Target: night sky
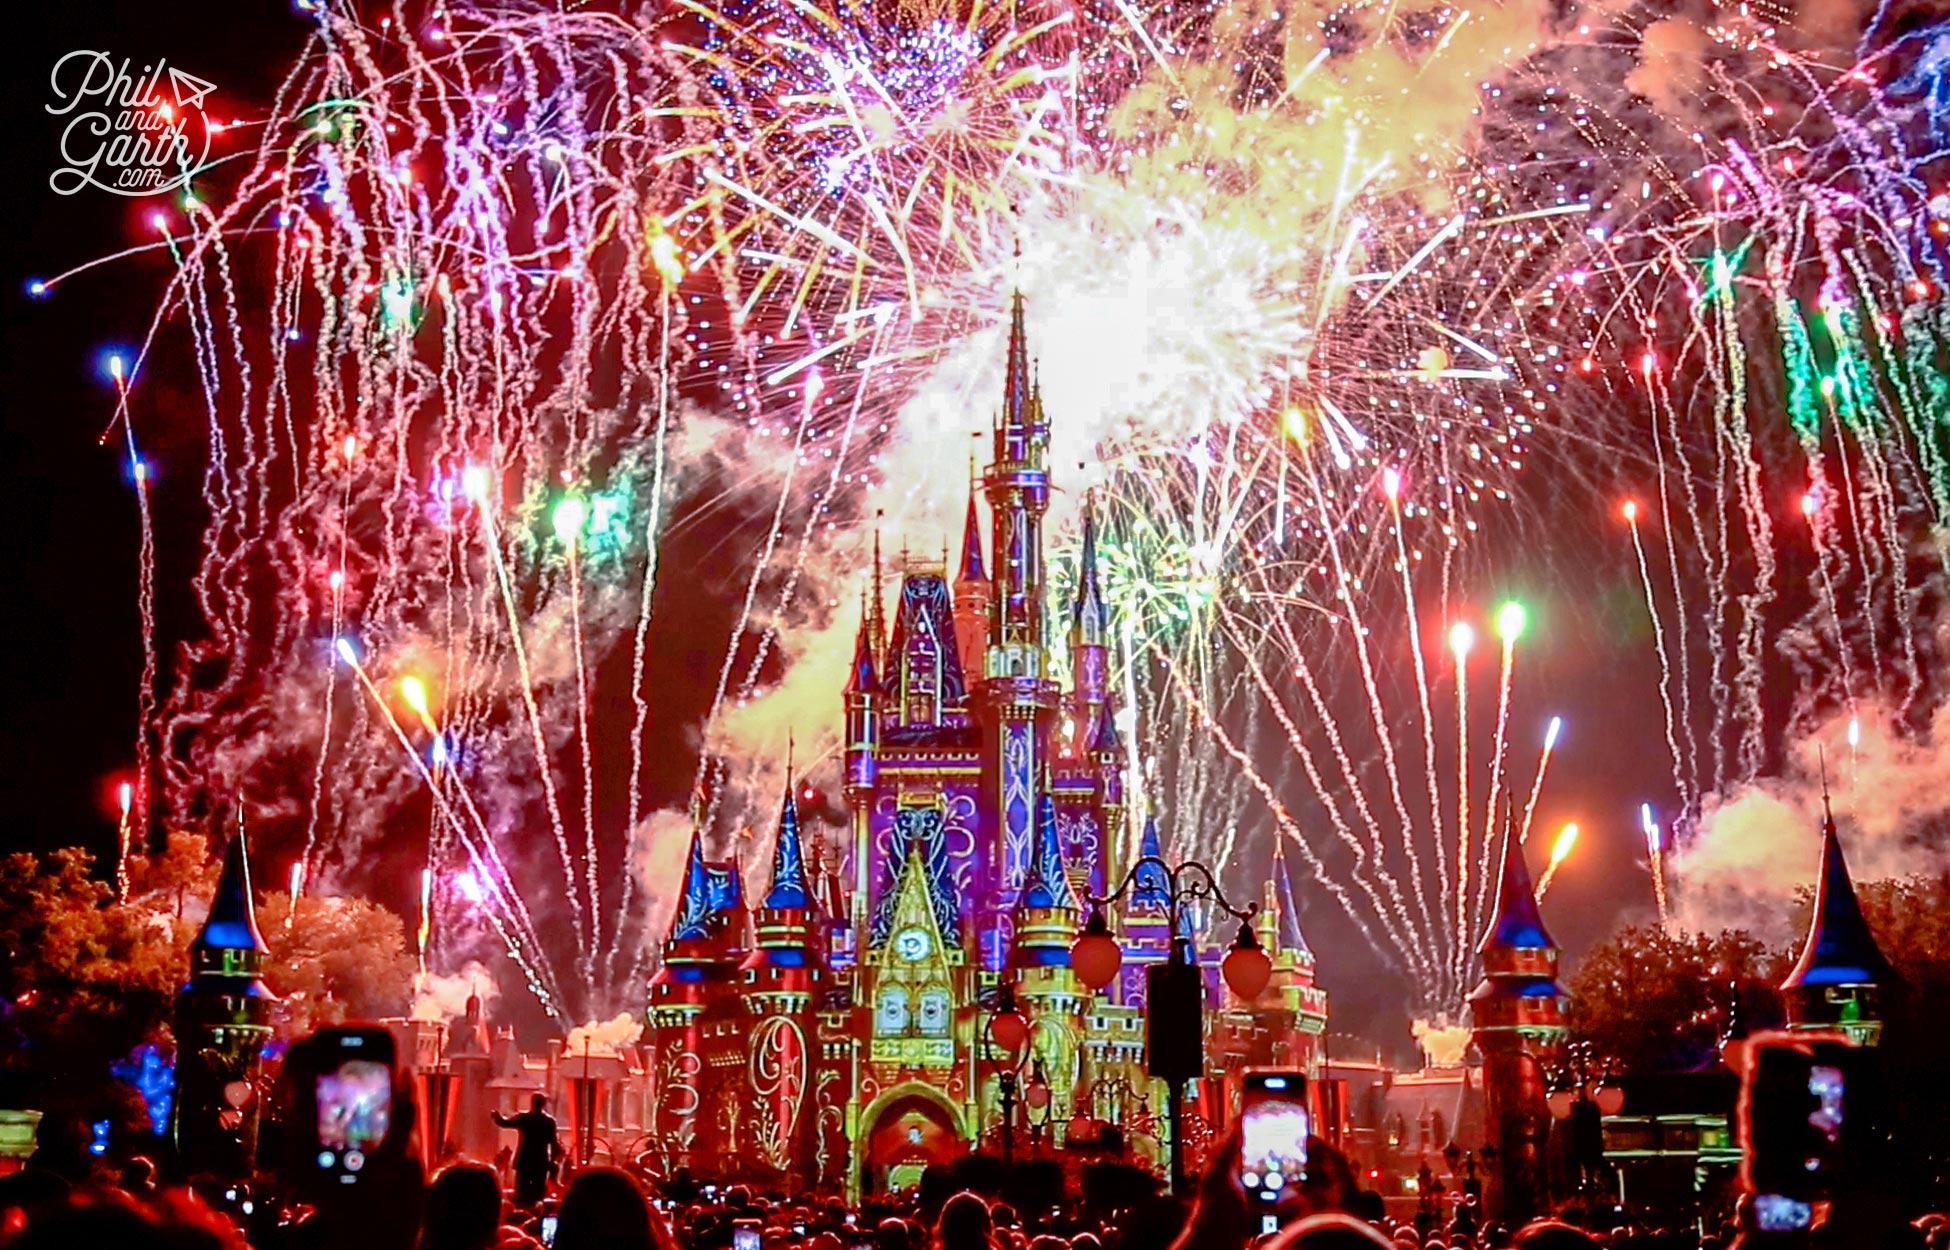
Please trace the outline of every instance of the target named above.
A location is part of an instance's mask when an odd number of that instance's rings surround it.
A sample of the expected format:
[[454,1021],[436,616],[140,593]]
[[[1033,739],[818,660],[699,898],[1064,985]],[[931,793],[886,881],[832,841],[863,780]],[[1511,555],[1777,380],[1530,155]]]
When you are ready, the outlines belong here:
[[[135,602],[137,518],[122,456],[96,443],[114,408],[101,360],[105,347],[137,341],[162,286],[168,260],[154,251],[99,267],[38,302],[24,294],[27,281],[154,238],[145,223],[152,204],[91,189],[64,198],[48,188],[59,124],[45,113],[48,71],[63,52],[98,47],[141,60],[159,55],[218,85],[213,114],[257,116],[310,29],[306,18],[274,0],[217,0],[186,6],[84,1],[26,7],[9,26],[6,118],[14,193],[7,198],[0,304],[7,412],[0,450],[10,480],[5,495],[5,715],[0,732],[0,793],[6,814],[0,849],[41,849],[77,843],[105,852],[114,844],[112,776],[130,765],[140,651]],[[1566,731],[1538,819],[1541,832],[1577,818],[1585,837],[1545,909],[1561,944],[1576,953],[1624,916],[1651,911],[1635,815],[1640,801],[1667,802],[1670,783],[1659,719],[1656,672],[1639,584],[1612,516],[1592,513],[1594,492],[1560,490],[1546,450],[1519,486],[1524,496],[1487,540],[1505,553],[1476,601],[1488,609],[1507,595],[1522,598],[1532,611],[1514,710],[1511,759],[1517,785],[1528,786],[1541,726],[1554,711],[1566,715]],[[182,392],[187,342],[178,324],[143,384],[138,413],[147,453],[158,461],[159,602],[165,642],[195,620],[183,602],[200,517],[170,501],[181,490],[193,501],[205,421],[194,396]],[[1302,903],[1326,984],[1336,997],[1336,1029],[1393,1031],[1394,988],[1376,974],[1376,961],[1324,897]],[[724,603],[691,604],[699,656],[720,657],[728,618]],[[1580,474],[1631,479],[1637,468],[1585,460]],[[706,517],[689,527],[697,544],[722,541]],[[679,692],[702,708],[708,689]],[[1540,871],[1549,838],[1531,854]],[[685,658],[674,673],[699,667]]]

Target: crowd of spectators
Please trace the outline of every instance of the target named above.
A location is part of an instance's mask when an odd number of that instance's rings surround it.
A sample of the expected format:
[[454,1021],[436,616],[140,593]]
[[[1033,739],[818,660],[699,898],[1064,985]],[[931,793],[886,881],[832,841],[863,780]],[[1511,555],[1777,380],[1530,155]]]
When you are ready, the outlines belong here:
[[1950,1219],[1932,1214],[1908,1223],[1860,1221],[1839,1205],[1824,1229],[1783,1240],[1743,1230],[1741,1214],[1665,1228],[1613,1211],[1593,1229],[1544,1218],[1514,1229],[1478,1219],[1470,1203],[1393,1219],[1376,1195],[1362,1192],[1340,1155],[1316,1142],[1307,1183],[1281,1214],[1278,1232],[1265,1234],[1237,1184],[1230,1140],[1220,1144],[1191,1202],[1181,1202],[1148,1185],[1098,1185],[1036,1209],[1022,1209],[982,1179],[1005,1176],[1001,1168],[928,1168],[915,1189],[846,1205],[838,1199],[702,1184],[681,1171],[662,1181],[612,1166],[583,1167],[531,1204],[517,1205],[505,1177],[483,1163],[457,1162],[382,1199],[368,1193],[331,1212],[281,1203],[271,1191],[238,1184],[164,1185],[147,1159],[132,1159],[111,1172],[96,1163],[44,1159],[0,1181],[0,1250],[501,1250],[1356,1250],[1367,1247],[1401,1250],[1728,1250],[1783,1245],[1860,1250],[1950,1250]]

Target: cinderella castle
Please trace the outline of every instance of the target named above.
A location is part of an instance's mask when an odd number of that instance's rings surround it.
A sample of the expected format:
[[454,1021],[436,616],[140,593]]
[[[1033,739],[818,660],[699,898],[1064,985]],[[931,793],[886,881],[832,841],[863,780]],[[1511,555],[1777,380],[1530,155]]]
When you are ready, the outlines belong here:
[[[890,630],[881,593],[878,551],[844,695],[843,786],[851,825],[837,854],[802,832],[788,778],[768,880],[752,900],[738,862],[709,859],[694,836],[676,909],[650,989],[647,1044],[656,1111],[650,1134],[693,1172],[860,1194],[910,1183],[923,1167],[975,1149],[1080,1150],[1117,1142],[1140,1157],[1163,1157],[1162,1087],[1144,1074],[1145,967],[1167,959],[1171,937],[1162,874],[1143,868],[1107,915],[1125,956],[1118,979],[1094,994],[1070,970],[1070,951],[1095,897],[1117,890],[1130,865],[1161,852],[1157,825],[1126,805],[1125,758],[1107,664],[1108,615],[1097,576],[1095,520],[1086,514],[1074,603],[1049,602],[1042,528],[1050,494],[1048,418],[1032,375],[1020,295],[1013,300],[1004,390],[980,491],[989,505],[991,541],[986,546],[972,493],[958,566],[904,559]],[[1252,1063],[1315,1067],[1328,1009],[1299,928],[1283,861],[1276,856],[1254,924],[1275,972],[1255,1001],[1237,1001],[1216,975],[1225,935],[1186,920],[1205,983],[1207,1078],[1192,1091],[1187,1143],[1212,1119],[1225,1074]],[[1012,1007],[1029,1032],[1020,1051],[995,1045],[994,1021]],[[1069,688],[1055,680],[1053,618],[1068,619]],[[1143,820],[1133,855],[1127,822]]]

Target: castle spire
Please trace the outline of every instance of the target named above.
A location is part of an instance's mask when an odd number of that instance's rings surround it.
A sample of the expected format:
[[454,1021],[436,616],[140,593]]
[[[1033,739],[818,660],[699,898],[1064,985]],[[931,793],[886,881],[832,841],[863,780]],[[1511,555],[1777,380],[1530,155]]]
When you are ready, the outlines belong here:
[[984,565],[982,542],[975,492],[972,482],[966,509],[963,542],[957,590],[963,585],[986,584],[987,576]]
[[268,949],[256,924],[249,867],[247,842],[241,815],[236,833],[227,845],[208,916],[191,949],[193,979],[199,973],[255,976]]
[[882,514],[877,512],[873,543],[872,575],[865,627],[871,641],[872,655],[877,669],[885,671],[887,636],[884,615],[884,583],[879,522]]
[[1280,948],[1301,953],[1311,953],[1301,928],[1290,872],[1284,852],[1285,833],[1276,833],[1276,838],[1272,874],[1278,890],[1277,900],[1280,925],[1278,939]]
[[1496,908],[1477,952],[1487,960],[1492,953],[1547,948],[1555,951],[1555,945],[1542,921],[1536,901],[1533,880],[1524,857],[1520,840],[1514,838],[1506,824],[1504,840],[1504,851]]
[[1020,904],[1026,908],[1052,908],[1076,910],[1076,900],[1064,868],[1058,834],[1056,809],[1053,795],[1046,787],[1038,800],[1036,833],[1029,874]]
[[1019,287],[1011,292],[1011,319],[1008,348],[1003,421],[1006,427],[1025,427],[1031,422],[1031,401],[1033,390],[1026,336],[1024,298]]
[[1138,858],[1140,862],[1133,875],[1132,907],[1163,911],[1168,906],[1169,888],[1163,869],[1156,863],[1142,863],[1147,859],[1162,860],[1161,839],[1154,813],[1147,811],[1141,834]]
[[1114,713],[1110,703],[1106,702],[1099,706],[1094,724],[1090,728],[1086,743],[1087,750],[1097,755],[1117,755],[1122,749],[1122,738],[1116,726]]
[[763,908],[770,909],[806,908],[810,899],[794,792],[794,779],[791,771],[789,747],[788,764],[774,853],[770,885],[763,901]]
[[1824,780],[1824,815],[1821,830],[1821,873],[1817,882],[1811,926],[1799,958],[1781,987],[1787,999],[1791,1024],[1796,1027],[1815,1028],[1839,1027],[1863,1044],[1873,1045],[1879,1038],[1878,990],[1895,977],[1864,916],[1842,851]]
[[856,638],[856,648],[845,693],[852,695],[872,695],[879,691],[874,641],[875,623],[871,599],[863,597],[861,619]]
[[1073,646],[1101,646],[1105,644],[1108,628],[1108,615],[1102,597],[1097,564],[1097,528],[1094,501],[1086,497],[1079,571],[1072,618]]

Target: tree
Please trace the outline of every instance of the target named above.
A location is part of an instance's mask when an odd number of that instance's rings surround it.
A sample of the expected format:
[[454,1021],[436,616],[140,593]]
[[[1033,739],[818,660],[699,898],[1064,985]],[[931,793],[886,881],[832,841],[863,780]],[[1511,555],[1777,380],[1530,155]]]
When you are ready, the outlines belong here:
[[[91,875],[92,859],[85,851],[69,848],[43,856],[16,853],[0,861],[0,1041],[0,1067],[15,1084],[39,1090],[42,1102],[84,1098],[101,1087],[108,1065],[142,1043],[163,1038],[171,1000],[184,971],[188,923],[137,899],[136,883],[144,881],[148,860],[131,860],[132,899],[118,904],[109,886]],[[196,848],[184,844],[157,858],[175,875]]]
[[1741,1019],[1750,1030],[1771,1027],[1781,1020],[1779,998],[1768,975],[1771,954],[1759,940],[1742,930],[1723,931],[1717,935],[1674,933],[1652,926],[1626,927],[1581,960],[1568,987],[1571,998],[1569,1013],[1572,1033],[1618,1063],[1628,1073],[1699,1070],[1715,1061],[1718,1041],[1729,1025],[1729,1008],[1737,997]]
[[[168,1047],[173,997],[187,975],[189,947],[203,923],[220,869],[208,840],[199,834],[176,832],[157,855],[130,858],[128,894],[118,900],[86,851],[72,847],[44,855],[16,854],[0,859],[0,1072],[13,1087],[7,1097],[47,1107],[135,1106],[128,1098],[107,1099],[110,1066],[146,1043]],[[257,913],[268,950],[264,978],[280,1000],[276,1021],[287,1038],[339,1019],[403,1014],[413,971],[400,917],[363,899],[305,896],[293,914],[289,895],[276,892],[261,899]]]
[[280,1000],[278,1019],[281,1032],[300,1036],[323,1024],[406,1014],[415,961],[407,951],[403,921],[395,913],[361,898],[301,895],[294,913],[290,894],[275,892],[265,897],[257,912],[269,952],[265,977]]

